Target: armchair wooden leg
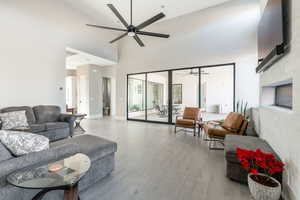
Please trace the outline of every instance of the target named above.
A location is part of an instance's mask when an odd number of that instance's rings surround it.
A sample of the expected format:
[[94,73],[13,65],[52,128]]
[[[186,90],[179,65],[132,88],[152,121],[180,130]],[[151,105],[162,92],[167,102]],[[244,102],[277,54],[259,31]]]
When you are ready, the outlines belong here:
[[176,134],[177,131],[176,130],[177,126],[175,125],[174,133]]

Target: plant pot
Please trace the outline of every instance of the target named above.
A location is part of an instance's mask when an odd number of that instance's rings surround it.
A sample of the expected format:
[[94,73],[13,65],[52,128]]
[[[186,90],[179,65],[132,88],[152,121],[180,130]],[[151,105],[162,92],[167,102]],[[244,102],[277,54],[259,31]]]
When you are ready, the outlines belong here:
[[248,175],[248,184],[252,197],[256,200],[279,200],[281,195],[281,184],[275,179],[264,174],[259,173],[261,174],[258,175],[264,177],[268,177],[274,182],[272,183],[276,183],[277,186],[271,187],[272,186],[267,186],[260,183],[255,180],[253,180],[252,176],[254,176],[254,174],[250,173]]

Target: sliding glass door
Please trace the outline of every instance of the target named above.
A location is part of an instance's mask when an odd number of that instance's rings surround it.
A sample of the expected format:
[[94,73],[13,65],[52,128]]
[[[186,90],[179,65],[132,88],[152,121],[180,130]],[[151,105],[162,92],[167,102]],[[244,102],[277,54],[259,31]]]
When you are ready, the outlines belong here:
[[128,100],[127,107],[127,118],[130,120],[134,120],[167,123],[173,123],[176,121],[176,117],[182,115],[186,107],[196,107],[201,108],[202,114],[204,120],[215,120],[224,119],[228,113],[234,111],[235,93],[235,64],[228,64],[178,69],[153,72],[148,72],[136,74],[129,74],[127,78],[128,84],[127,89]]
[[201,68],[201,92],[200,99],[202,112],[202,116],[205,121],[216,120],[220,120],[225,118],[229,112],[234,111],[234,68],[228,64],[223,66],[213,67]]
[[174,123],[176,120],[176,116],[182,115],[185,107],[199,107],[199,68],[190,68],[192,69],[176,70],[172,71],[172,122]]
[[128,117],[129,119],[146,120],[146,111],[145,113],[146,104],[145,106],[146,90],[145,86],[146,80],[146,75],[144,74],[139,74],[137,75],[129,75],[128,78]]
[[168,122],[168,80],[169,80],[168,76],[168,72],[157,72],[155,73],[147,73],[147,120],[150,121]]

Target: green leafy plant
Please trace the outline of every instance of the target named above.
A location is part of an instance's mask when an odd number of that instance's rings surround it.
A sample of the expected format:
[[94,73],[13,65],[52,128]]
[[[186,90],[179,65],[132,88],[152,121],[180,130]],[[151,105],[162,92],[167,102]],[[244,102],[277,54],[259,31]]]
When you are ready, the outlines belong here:
[[242,115],[247,119],[249,119],[249,115],[247,113],[248,106],[248,102],[243,100],[239,100],[238,102],[237,100],[236,107],[236,112],[240,113]]

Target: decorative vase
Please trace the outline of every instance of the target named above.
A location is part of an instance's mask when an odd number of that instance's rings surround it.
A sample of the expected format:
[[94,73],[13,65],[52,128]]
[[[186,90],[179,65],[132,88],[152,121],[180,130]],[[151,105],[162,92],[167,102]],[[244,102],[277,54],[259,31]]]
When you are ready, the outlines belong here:
[[269,177],[273,182],[277,183],[277,186],[273,187],[267,186],[260,183],[254,180],[253,180],[252,176],[254,176],[254,174],[250,173],[248,175],[248,184],[252,197],[256,200],[279,200],[281,195],[281,184],[275,179],[264,174],[259,173],[258,175],[261,176],[265,177]]

